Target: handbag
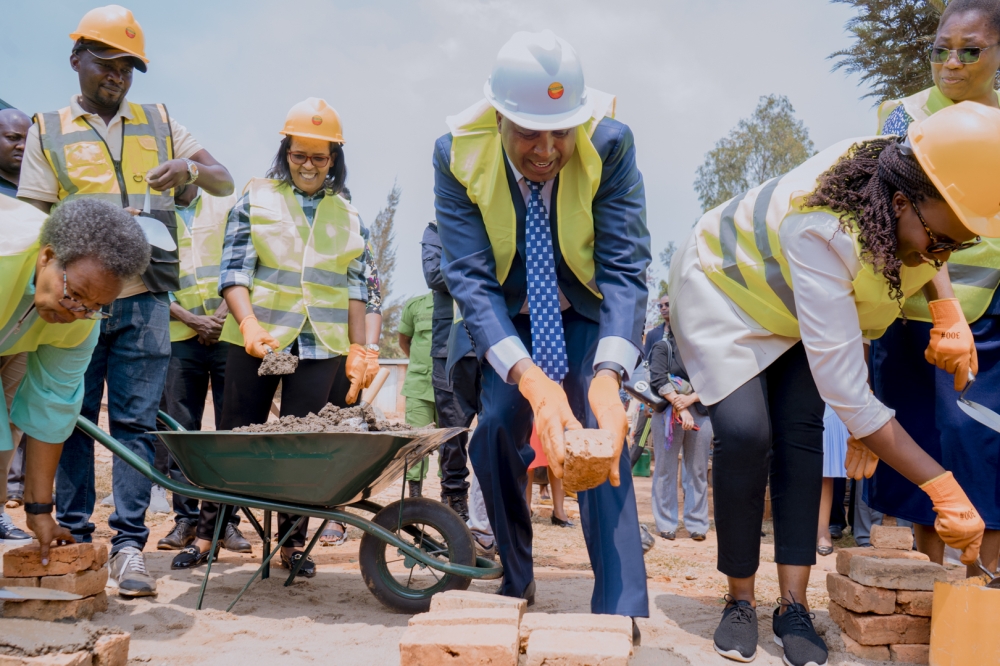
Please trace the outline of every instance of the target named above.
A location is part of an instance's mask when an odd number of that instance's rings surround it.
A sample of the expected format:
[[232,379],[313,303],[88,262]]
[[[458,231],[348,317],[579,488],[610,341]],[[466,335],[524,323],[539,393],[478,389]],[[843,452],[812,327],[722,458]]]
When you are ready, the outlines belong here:
[[654,391],[650,383],[649,362],[645,361],[630,373],[629,377],[623,383],[624,390],[632,397],[638,400],[657,413],[665,411],[670,405],[668,401]]

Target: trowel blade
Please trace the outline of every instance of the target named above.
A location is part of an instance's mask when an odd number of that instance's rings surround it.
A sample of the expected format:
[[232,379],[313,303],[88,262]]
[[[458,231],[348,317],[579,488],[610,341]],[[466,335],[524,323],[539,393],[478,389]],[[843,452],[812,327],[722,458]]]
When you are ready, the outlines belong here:
[[7,587],[0,587],[0,600],[7,601],[41,600],[54,601],[71,601],[84,598],[81,595],[53,589],[31,587],[9,586]]
[[176,243],[170,232],[162,222],[155,218],[143,215],[139,215],[134,218],[145,234],[149,244],[167,251],[173,251],[177,249]]
[[995,431],[1000,432],[1000,415],[978,403],[963,399],[957,401],[958,406],[964,413],[985,426]]

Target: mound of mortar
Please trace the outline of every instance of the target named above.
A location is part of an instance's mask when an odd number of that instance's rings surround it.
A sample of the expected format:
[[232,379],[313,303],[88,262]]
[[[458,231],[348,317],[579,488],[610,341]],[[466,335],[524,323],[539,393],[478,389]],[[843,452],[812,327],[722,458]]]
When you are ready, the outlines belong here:
[[411,426],[378,419],[373,409],[369,406],[364,408],[357,406],[342,409],[329,403],[318,414],[310,413],[306,417],[284,416],[277,421],[234,428],[233,432],[267,433],[342,432],[399,432],[414,430]]

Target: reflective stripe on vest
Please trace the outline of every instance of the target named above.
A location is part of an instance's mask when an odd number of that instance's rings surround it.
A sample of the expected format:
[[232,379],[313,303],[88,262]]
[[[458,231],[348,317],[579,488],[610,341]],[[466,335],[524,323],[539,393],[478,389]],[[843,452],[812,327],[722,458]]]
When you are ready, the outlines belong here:
[[[290,185],[270,179],[253,179],[248,185],[251,237],[259,258],[251,293],[251,301],[257,321],[285,348],[294,342],[308,318],[317,339],[331,352],[345,355],[349,347],[348,328],[348,286],[347,271],[351,261],[362,254],[364,245],[358,213],[346,200],[336,195],[326,195],[318,205],[311,227]],[[221,339],[242,346],[244,342],[234,318],[228,316]]]
[[[174,292],[174,296],[183,308],[196,315],[213,315],[223,300],[218,294],[219,269],[228,214],[238,200],[235,194],[224,197],[214,197],[202,191],[197,200],[190,230],[177,213],[178,249],[180,264],[180,290]],[[178,320],[171,319],[170,326],[171,342],[189,339],[198,335],[195,331]]]
[[[984,238],[980,244],[972,248],[953,253],[948,260],[948,270],[956,298],[958,298],[967,321],[971,323],[981,317],[987,309],[1000,282],[1000,239]],[[919,122],[940,110],[954,104],[952,100],[946,97],[935,85],[907,98],[887,101],[880,105],[878,113],[880,135],[885,122],[892,111],[901,105],[914,121]],[[904,314],[911,319],[928,322],[932,321],[926,299],[921,291],[907,298],[904,307]]]
[[[781,250],[780,226],[789,215],[816,209],[804,209],[802,202],[815,188],[819,176],[833,165],[856,143],[866,139],[841,142],[814,156],[787,174],[764,183],[706,213],[698,222],[695,229],[699,259],[708,277],[735,303],[766,329],[780,336],[800,337],[790,271]],[[852,282],[863,336],[870,339],[878,338],[899,314],[899,304],[889,296],[887,283],[880,273],[876,274],[869,263],[861,261],[862,268]],[[935,274],[933,267],[925,265],[917,268],[901,268],[903,295],[913,294]],[[857,230],[851,230],[859,257],[861,253]]]
[[[485,99],[455,116],[446,119],[453,136],[451,154],[451,172],[466,189],[470,200],[480,208],[495,258],[498,283],[504,284],[517,251],[516,215],[507,180],[504,154],[496,120],[496,111]],[[615,97],[595,90],[587,90],[594,103],[594,114],[587,122],[576,128],[576,148],[573,156],[560,172],[556,198],[558,240],[563,258],[576,277],[594,294],[601,297],[595,278],[593,255],[595,237],[592,204],[600,183],[603,163],[590,138],[603,117],[614,117]]]
[[97,322],[84,319],[65,324],[49,324],[39,317],[32,317],[30,326],[24,326],[16,333],[12,332],[21,316],[30,307],[33,296],[26,293],[34,276],[39,250],[39,234],[46,216],[33,206],[10,197],[0,196],[0,238],[4,239],[0,247],[0,341],[0,351],[4,356],[36,350],[41,344],[61,348],[74,348],[85,342]]

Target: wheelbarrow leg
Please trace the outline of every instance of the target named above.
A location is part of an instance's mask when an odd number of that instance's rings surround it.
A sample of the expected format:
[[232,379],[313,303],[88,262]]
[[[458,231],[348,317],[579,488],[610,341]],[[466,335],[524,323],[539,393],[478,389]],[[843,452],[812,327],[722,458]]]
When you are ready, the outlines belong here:
[[[243,512],[261,539],[262,543],[263,557],[266,557],[270,550],[269,531],[269,524],[266,532],[248,507],[241,507]],[[269,570],[262,573],[262,579],[267,579],[269,576]],[[265,512],[268,518],[270,517],[270,512]]]
[[228,513],[223,506],[217,516],[212,543],[211,543],[205,576],[202,583],[197,601],[196,610],[201,610],[204,596],[215,556],[222,525],[228,522]]
[[[309,518],[306,516],[300,516],[293,526],[282,536],[279,542],[273,551],[267,555],[259,568],[247,582],[233,601],[227,608],[228,613],[239,600],[256,578],[267,568],[272,557],[279,552],[284,545],[285,541],[297,530],[303,521]],[[265,520],[268,520],[266,515]]]
[[263,521],[263,535],[262,539],[263,543],[262,551],[262,555],[264,563],[261,575],[262,580],[269,579],[270,569],[271,537],[272,531],[272,512],[265,509]]
[[295,577],[321,536],[330,521],[328,520],[324,520],[305,550],[302,558],[296,563],[283,586],[290,586]]

